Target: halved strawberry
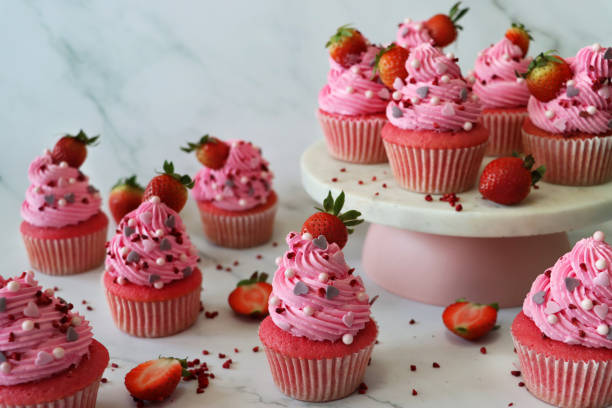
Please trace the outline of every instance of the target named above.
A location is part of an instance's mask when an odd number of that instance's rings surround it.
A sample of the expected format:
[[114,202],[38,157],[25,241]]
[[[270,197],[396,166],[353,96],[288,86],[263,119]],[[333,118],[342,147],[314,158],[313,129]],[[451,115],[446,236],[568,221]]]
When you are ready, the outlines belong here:
[[506,31],[505,36],[507,38],[514,44],[521,48],[523,57],[527,54],[529,47],[530,40],[534,40],[530,34],[530,31],[526,29],[524,25],[520,23],[512,23],[511,27]]
[[440,14],[435,15],[425,22],[425,26],[434,41],[434,46],[443,47],[453,42],[457,36],[457,30],[461,30],[464,28],[456,22],[460,19],[468,12],[469,8],[459,9],[461,2],[457,2],[452,7],[448,15]]
[[268,300],[272,290],[272,286],[266,282],[268,274],[255,272],[249,278],[239,281],[236,288],[230,294],[228,298],[228,302],[230,306],[237,314],[259,318],[265,317],[268,313]]
[[443,321],[447,328],[456,335],[469,340],[475,340],[483,336],[495,328],[499,307],[497,303],[486,305],[470,302],[464,299],[459,299],[453,304],[452,304],[445,309],[442,316]]
[[197,159],[205,166],[212,169],[218,169],[224,166],[226,160],[229,155],[230,150],[230,146],[226,143],[215,137],[210,136],[206,134],[196,143],[188,142],[187,147],[181,147],[181,150],[188,153],[195,151]]
[[404,81],[408,75],[405,65],[407,59],[409,55],[409,50],[393,43],[380,51],[376,57],[374,68],[374,73],[378,72],[380,79],[387,87],[392,88],[395,80],[398,77]]
[[95,146],[100,136],[88,137],[82,129],[77,135],[65,135],[56,143],[52,151],[52,157],[55,163],[59,163],[63,161],[68,163],[68,165],[75,168],[79,168],[83,163],[87,156],[87,146]]
[[329,48],[329,54],[337,63],[347,68],[356,63],[359,62],[361,53],[367,50],[367,41],[359,31],[349,25],[343,25],[337,29],[336,33],[332,36],[326,44],[326,48]]
[[572,77],[572,72],[568,63],[560,57],[553,54],[555,50],[551,50],[544,53],[540,53],[530,64],[526,73],[519,75],[525,78],[527,86],[531,94],[537,99],[543,102],[549,101],[555,98],[564,84]]
[[143,198],[144,188],[138,184],[135,174],[130,177],[121,179],[113,186],[108,199],[109,208],[117,224],[118,224],[125,214],[130,212],[138,207],[142,201]]
[[158,359],[148,361],[140,364],[131,370],[125,377],[125,385],[132,396],[140,400],[153,401],[161,401],[169,397],[174,391],[183,376],[188,377],[191,375],[187,370],[187,361],[170,357],[161,357]]
[[319,211],[308,218],[302,226],[301,233],[309,233],[315,238],[324,235],[329,243],[336,243],[341,249],[345,246],[348,239],[348,235],[354,231],[351,227],[364,223],[364,219],[358,219],[361,215],[360,211],[350,210],[344,213],[341,213],[345,200],[345,193],[342,191],[335,201],[330,191],[325,199],[323,203],[323,208],[314,207]]
[[188,175],[181,175],[174,172],[174,166],[172,162],[164,161],[163,168],[164,172],[155,177],[150,181],[145,190],[143,200],[147,200],[153,196],[158,196],[162,202],[177,212],[180,212],[186,203],[188,196],[187,189],[193,187],[194,183]]

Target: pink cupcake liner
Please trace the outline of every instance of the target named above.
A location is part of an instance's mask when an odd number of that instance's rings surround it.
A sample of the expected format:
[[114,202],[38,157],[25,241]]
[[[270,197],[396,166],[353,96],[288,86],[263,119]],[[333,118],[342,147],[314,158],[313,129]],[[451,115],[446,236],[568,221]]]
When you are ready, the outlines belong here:
[[43,273],[51,275],[69,275],[84,272],[97,267],[103,263],[105,256],[105,245],[107,234],[107,227],[103,228],[90,234],[69,238],[61,239],[43,239],[23,234],[22,235],[26,248],[31,266],[35,269]]
[[357,389],[363,378],[374,346],[374,342],[368,346],[355,353],[342,357],[326,359],[308,359],[288,357],[265,346],[266,354],[275,383],[283,393],[297,400],[312,402],[320,402],[336,400],[346,397]]
[[374,116],[371,118],[356,118],[346,119],[330,115],[327,115],[317,111],[317,116],[321,124],[326,141],[328,150],[331,156],[337,159],[348,162],[362,164],[370,164],[387,162],[387,158],[381,136],[382,127],[388,122],[385,118]]
[[521,371],[526,387],[535,397],[552,405],[570,408],[591,408],[606,407],[612,404],[612,361],[567,361],[538,353],[513,339],[521,366]]
[[524,119],[528,114],[526,112],[483,112],[481,121],[484,127],[488,129],[490,133],[485,155],[490,156],[510,156],[514,151],[519,153],[523,151],[522,141],[522,134],[521,130]]
[[527,133],[523,129],[523,138],[524,152],[533,154],[537,166],[542,164],[546,165],[546,171],[543,178],[545,182],[556,184],[582,186],[602,184],[612,180],[612,136],[597,136],[585,139],[568,139],[543,137]]
[[197,319],[200,308],[200,287],[197,287],[194,291],[173,299],[152,302],[129,300],[113,294],[106,289],[106,296],[114,322],[119,329],[133,336],[150,338],[157,337],[163,337],[175,334],[189,328]]
[[274,205],[260,212],[248,213],[243,215],[239,213],[231,215],[225,215],[216,213],[209,211],[204,207],[200,205],[200,212],[204,233],[209,240],[215,244],[223,247],[234,248],[247,248],[261,245],[272,239],[275,215],[277,210],[277,202]]
[[397,182],[404,188],[415,192],[433,194],[458,193],[468,190],[475,184],[486,147],[487,142],[472,147],[449,149],[429,149],[405,146],[384,141],[385,147],[392,171]]
[[100,379],[97,380],[85,388],[69,396],[56,400],[48,402],[44,402],[33,404],[8,404],[0,402],[0,408],[95,408]]

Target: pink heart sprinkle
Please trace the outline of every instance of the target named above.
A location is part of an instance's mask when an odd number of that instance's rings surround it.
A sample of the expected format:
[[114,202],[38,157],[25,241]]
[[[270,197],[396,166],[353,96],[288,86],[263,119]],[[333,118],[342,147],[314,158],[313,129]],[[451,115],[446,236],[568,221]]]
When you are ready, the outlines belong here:
[[36,361],[35,359],[35,364],[39,366],[48,364],[53,361],[53,356],[49,353],[44,351],[40,351],[37,356]]
[[150,225],[152,220],[152,214],[149,212],[145,212],[141,214],[140,215],[140,220],[146,225]]
[[595,314],[599,317],[600,320],[605,320],[606,317],[608,313],[608,305],[606,304],[599,304],[595,306],[594,306],[593,310]]
[[442,108],[441,113],[445,116],[453,116],[455,115],[455,111],[453,107],[450,103],[446,103]]
[[597,274],[597,275],[593,280],[594,284],[605,287],[608,287],[610,284],[609,276],[607,272],[601,272]]
[[156,243],[152,240],[151,239],[147,239],[142,241],[145,252],[149,252],[152,250],[156,247]]
[[558,312],[562,310],[562,308],[560,305],[553,301],[549,301],[546,306],[545,310],[543,311],[547,314],[553,314]]
[[38,309],[37,305],[33,302],[28,302],[27,306],[26,307],[23,312],[26,317],[39,317],[40,315],[39,309]]
[[351,327],[353,324],[354,320],[354,316],[353,312],[347,312],[342,318],[343,323],[348,327]]

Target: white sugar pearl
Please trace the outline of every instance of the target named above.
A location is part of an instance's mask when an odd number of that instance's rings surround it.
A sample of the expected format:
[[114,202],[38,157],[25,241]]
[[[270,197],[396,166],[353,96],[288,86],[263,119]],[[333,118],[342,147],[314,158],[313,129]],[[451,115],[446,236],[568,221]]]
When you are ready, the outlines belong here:
[[416,29],[414,30],[420,31],[423,27],[424,26],[420,23],[416,23],[418,24],[415,24],[414,28]]
[[41,194],[42,192],[42,188],[40,186],[36,186],[34,189],[34,192],[38,194]]
[[79,316],[73,316],[71,320],[72,327],[73,326],[77,327],[80,326],[82,323],[82,318]]
[[211,187],[212,189],[216,189],[218,186],[219,185],[215,182],[211,182]]
[[593,239],[597,241],[604,241],[605,237],[605,236],[604,232],[600,231],[596,231],[593,235]]
[[282,261],[282,258],[280,257],[276,257],[275,259],[275,263],[276,265],[280,265]]
[[416,69],[420,67],[420,61],[417,59],[413,59],[411,62],[411,66]]
[[15,281],[10,281],[7,285],[8,290],[12,292],[16,292],[20,289],[20,285],[19,282]]
[[242,177],[241,177],[240,181],[243,185],[244,184],[248,183],[249,180],[248,177],[244,176]]
[[323,283],[327,282],[329,278],[329,275],[327,273],[323,272],[318,275],[318,280]]
[[517,77],[519,78],[516,78],[516,82],[519,84],[521,84],[525,82],[525,79],[521,77]]
[[360,70],[358,66],[357,65],[353,65],[350,69],[352,73],[357,74],[361,71]]
[[60,207],[64,207],[67,203],[65,199],[64,198],[60,198],[57,203],[58,203],[59,208]]
[[447,75],[442,75],[440,79],[441,82],[446,84],[450,82],[450,77]]
[[597,112],[597,108],[595,106],[591,105],[587,107],[586,110],[588,114],[593,115]]
[[162,229],[157,229],[154,234],[156,238],[157,237],[160,238],[164,236],[165,233],[164,232]]
[[551,110],[546,110],[545,113],[545,117],[548,119],[552,119],[554,116],[554,112]]
[[449,59],[453,59],[455,58],[455,54],[451,52],[448,52],[446,55],[447,58]]
[[593,304],[592,300],[588,299],[583,299],[580,304],[583,309],[587,311],[591,310],[593,308]]
[[218,194],[215,196],[215,200],[218,201],[222,201],[223,199],[223,198],[222,194]]
[[367,301],[368,297],[368,296],[365,292],[361,291],[362,292],[358,292],[356,296],[357,300],[361,302]]
[[609,326],[606,324],[599,324],[597,328],[597,333],[603,336],[607,335],[609,332]]
[[353,335],[347,333],[342,336],[342,340],[344,344],[349,345],[353,343]]
[[23,321],[21,327],[23,331],[30,331],[34,329],[34,321],[29,319]]
[[74,184],[76,183],[76,179],[74,178],[69,178],[68,183],[70,184]]
[[295,275],[295,271],[291,268],[287,268],[284,273],[286,278],[290,279],[294,277]]
[[245,199],[240,199],[238,202],[238,204],[242,207],[246,206],[246,204],[247,204]]
[[61,347],[55,347],[52,352],[53,356],[57,359],[62,359],[65,355],[65,350]]
[[188,256],[184,253],[183,252],[180,256],[180,260],[183,262],[186,262],[188,260]]
[[547,320],[549,324],[556,324],[558,321],[558,317],[556,315],[552,314],[547,316]]
[[436,96],[432,96],[434,97],[431,97],[430,102],[432,105],[438,105],[440,102],[440,98]]
[[371,90],[367,90],[366,92],[365,90],[365,96],[366,98],[371,99],[373,96],[373,92]]
[[603,270],[607,268],[607,261],[604,259],[599,258],[595,263],[595,267],[599,270]]
[[410,24],[412,21],[412,19],[408,17],[404,19],[404,24]]
[[313,236],[309,233],[307,232],[303,234],[302,234],[301,238],[304,240],[313,240]]
[[275,296],[271,296],[269,299],[269,304],[273,306],[276,306],[280,304],[280,300],[279,298]]
[[575,85],[575,81],[572,79],[571,79],[566,82],[566,86],[573,86]]
[[152,196],[151,198],[150,196],[149,202],[153,204],[159,204],[160,202],[160,198],[157,196]]
[[120,250],[120,255],[123,256],[127,256],[130,251],[130,249],[126,247],[121,247]]
[[594,43],[591,47],[592,50],[596,52],[601,50],[602,48],[601,44],[597,43]]
[[305,306],[303,309],[303,313],[308,316],[312,316],[314,313],[314,311],[312,307],[310,306]]
[[127,283],[126,280],[126,278],[122,276],[120,276],[119,278],[118,276],[117,282],[118,284],[123,286],[124,285]]
[[157,289],[162,289],[164,287],[164,283],[160,281],[156,281],[154,284],[154,287]]
[[465,122],[463,126],[463,129],[466,131],[468,131],[472,130],[473,126],[474,125],[470,122]]
[[135,219],[131,218],[130,220],[129,218],[128,225],[128,226],[133,227],[134,227],[136,223]]
[[394,91],[392,95],[392,98],[395,100],[400,100],[402,97],[402,95],[400,91]]
[[478,95],[477,95],[474,93],[471,94],[471,99],[474,101],[478,101],[479,99]]
[[63,161],[59,163],[59,167],[63,168],[67,168],[68,167],[68,163],[65,161]]
[[414,104],[418,104],[420,102],[420,98],[416,96],[415,96],[411,98],[411,102]]
[[10,373],[11,369],[11,365],[7,362],[4,362],[0,364],[0,371],[2,371],[2,373],[6,374]]
[[351,86],[347,86],[345,90],[346,93],[348,94],[352,94],[354,92],[354,88]]
[[156,264],[160,266],[163,266],[165,263],[165,259],[162,257],[160,257],[156,259]]
[[503,56],[503,60],[505,61],[509,61],[510,59],[510,57],[506,52]]

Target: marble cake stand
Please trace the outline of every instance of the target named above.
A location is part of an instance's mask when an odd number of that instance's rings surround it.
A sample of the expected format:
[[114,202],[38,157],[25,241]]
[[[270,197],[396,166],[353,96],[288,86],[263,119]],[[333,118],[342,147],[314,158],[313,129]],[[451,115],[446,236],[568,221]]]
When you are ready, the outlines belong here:
[[465,297],[482,303],[497,302],[504,307],[520,306],[533,278],[554,263],[558,257],[570,249],[566,231],[597,224],[612,218],[612,183],[590,187],[567,187],[543,183],[521,205],[512,207],[498,205],[483,199],[475,188],[468,192],[459,194],[462,211],[458,212],[446,202],[441,202],[437,195],[432,202],[425,201],[424,195],[402,190],[395,182],[388,164],[370,165],[357,165],[334,160],[328,154],[323,140],[310,146],[301,157],[302,182],[307,193],[319,203],[330,189],[335,196],[343,190],[346,195],[345,208],[361,210],[364,219],[371,223],[363,248],[363,266],[366,272],[377,284],[398,295],[429,304],[446,305],[458,297]]

